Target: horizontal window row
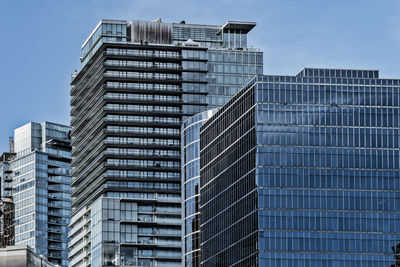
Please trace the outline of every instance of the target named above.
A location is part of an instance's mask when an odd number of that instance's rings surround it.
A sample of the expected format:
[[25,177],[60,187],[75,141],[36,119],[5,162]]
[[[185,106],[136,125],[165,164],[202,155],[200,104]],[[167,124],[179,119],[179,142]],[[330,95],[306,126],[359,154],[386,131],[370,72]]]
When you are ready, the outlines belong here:
[[184,70],[200,70],[205,71],[207,70],[207,66],[206,62],[188,61],[183,61],[182,64]]
[[215,75],[211,73],[208,74],[208,79],[207,79],[210,84],[214,84],[221,85],[225,84],[227,86],[241,87],[243,85],[253,76],[252,73],[248,74],[241,75],[233,74],[227,74],[221,75],[223,74],[217,74]]
[[294,109],[290,110],[290,106],[284,111],[281,110],[257,111],[257,122],[265,124],[292,125],[304,125],[323,126],[337,126],[370,127],[398,127],[399,125],[395,112],[391,112],[392,110],[377,109],[373,111],[375,113],[367,113],[369,109],[360,109],[355,113],[349,112],[343,113],[332,108],[325,107],[320,110],[316,106],[316,110],[312,111],[303,110],[303,111]]
[[[14,186],[13,190],[13,194],[15,194],[19,192],[29,188],[35,186],[35,180],[32,181],[18,185],[19,186]],[[23,194],[17,194],[19,195],[14,195],[14,201],[19,200],[16,198],[21,198],[21,195]]]
[[396,219],[366,218],[359,213],[356,213],[357,217],[352,215],[352,213],[348,213],[341,215],[338,214],[338,217],[327,217],[316,214],[311,215],[307,214],[296,216],[290,216],[292,212],[282,213],[282,216],[266,215],[270,213],[264,211],[260,217],[259,224],[260,229],[270,230],[293,231],[325,231],[329,232],[332,231],[355,232],[371,232],[394,233],[398,232],[400,229]]
[[205,73],[193,72],[182,72],[182,77],[184,81],[199,81],[204,82],[206,81],[206,77]]
[[169,190],[179,190],[180,188],[180,184],[172,183],[164,183],[144,182],[133,182],[113,181],[106,181],[107,187],[125,188],[134,189],[148,189]]
[[180,145],[180,141],[176,139],[167,139],[147,138],[127,137],[107,137],[105,141],[108,143],[123,144],[132,144],[153,145],[157,145],[174,146],[178,146]]
[[143,160],[139,160],[121,159],[107,159],[107,163],[108,165],[121,166],[127,166],[148,167],[152,167],[171,168],[180,168],[180,162],[166,161]]
[[154,179],[179,179],[180,177],[180,173],[178,172],[164,172],[144,171],[123,170],[107,170],[106,172],[106,176],[113,177],[127,178],[131,178]]
[[180,194],[154,193],[142,193],[122,192],[108,192],[105,194],[107,197],[118,198],[123,198],[144,199],[160,200],[164,201],[173,201],[175,202],[180,201]]
[[142,83],[138,83],[118,82],[113,82],[107,81],[106,86],[111,88],[126,89],[144,90],[167,91],[176,91],[180,90],[180,86],[178,85],[170,84]]
[[399,148],[399,143],[400,132],[398,129],[372,128],[359,128],[337,127],[319,127],[297,126],[278,126],[274,127],[268,126],[263,126],[259,125],[257,128],[257,136],[258,144],[278,145],[289,146],[308,146],[331,147],[349,147],[372,148]]
[[[168,205],[158,205],[160,204],[155,205],[151,205],[139,204],[138,207],[138,212],[147,212],[154,213],[152,212],[167,213],[181,213],[180,205],[178,206],[170,204]],[[123,203],[122,201],[121,204]]]
[[142,57],[165,57],[176,58],[180,57],[180,55],[178,51],[174,51],[156,50],[133,49],[113,48],[107,48],[106,52],[110,54],[119,55],[144,56]]
[[153,149],[138,149],[118,148],[106,148],[105,153],[105,154],[110,155],[127,155],[148,156],[167,156],[176,157],[180,156],[180,151],[167,150]]
[[174,235],[180,235],[181,232],[180,229],[174,229],[153,227],[143,228],[139,227],[138,230],[138,234],[155,235],[159,234]]
[[107,71],[103,73],[105,77],[110,77],[131,78],[152,79],[165,79],[178,80],[181,78],[179,74],[161,73],[141,72],[136,72],[116,71]]
[[349,84],[356,85],[375,85],[392,86],[396,86],[400,85],[399,80],[370,78],[364,78],[366,77],[361,78],[357,77],[347,78],[329,77],[331,78],[325,77],[313,77],[291,76],[276,76],[264,75],[257,78],[259,82],[268,83],[266,82],[273,83],[271,82],[278,83],[319,83],[336,84],[345,85]]
[[360,197],[352,196],[323,196],[297,195],[281,195],[277,194],[275,195],[269,194],[271,195],[260,195],[259,200],[259,208],[278,209],[295,209],[318,210],[337,210],[352,211],[356,210],[361,211],[393,211],[400,207],[400,201],[398,198],[386,197],[364,196]]
[[147,68],[154,68],[173,69],[180,69],[180,65],[176,63],[163,62],[145,61],[122,60],[121,60],[106,60],[104,65],[113,66],[136,67]]
[[163,106],[143,105],[138,105],[118,104],[107,104],[104,108],[106,110],[125,111],[129,111],[150,112],[165,112],[178,113],[182,111],[179,107],[167,106]]
[[344,189],[375,190],[394,190],[400,187],[400,172],[398,171],[358,170],[323,169],[291,168],[283,168],[279,167],[275,168],[269,168],[260,167],[258,171],[257,179],[259,187],[299,188],[306,188],[310,189],[314,188],[323,189],[335,189],[340,190]]
[[329,238],[323,239],[298,237],[300,238],[279,238],[269,237],[267,238],[263,238],[259,240],[260,250],[271,251],[271,252],[275,251],[300,252],[316,252],[321,253],[325,252],[336,253],[390,253],[392,244],[391,240],[382,240],[378,238],[366,240],[354,239],[333,239]]
[[353,90],[345,91],[336,91],[332,90],[327,86],[320,86],[322,87],[315,86],[309,89],[303,88],[299,85],[286,86],[277,84],[271,85],[270,84],[268,89],[259,90],[257,95],[258,97],[258,102],[271,103],[280,103],[326,105],[363,106],[392,106],[397,107],[399,102],[399,94],[398,90],[387,92],[382,92],[380,88],[376,88],[376,91],[351,91]]
[[256,52],[243,50],[231,51],[223,50],[217,51],[213,50],[209,50],[208,53],[208,57],[209,61],[214,62],[234,63],[241,64],[262,64],[263,60],[263,53],[261,52]]
[[42,154],[35,154],[35,153],[21,158],[10,163],[10,169],[15,169],[30,162],[35,160],[37,158],[35,157]]
[[158,123],[167,123],[180,124],[180,119],[178,118],[164,117],[144,116],[139,116],[119,115],[112,115],[108,114],[105,118],[106,121],[128,122]]
[[159,95],[149,94],[136,94],[116,93],[106,93],[104,97],[107,99],[131,100],[147,101],[168,102],[178,102],[182,99],[178,96]]
[[31,231],[23,234],[17,235],[15,237],[15,242],[19,242],[18,243],[26,239],[33,238],[35,235],[35,231]]
[[108,125],[106,129],[111,132],[120,133],[129,133],[150,134],[164,134],[168,135],[169,134],[173,135],[177,135],[181,134],[179,129],[172,128],[165,128],[145,127],[124,126],[110,126]]
[[258,166],[269,166],[292,167],[305,167],[328,168],[334,168],[345,169],[349,168],[356,169],[370,169],[393,170],[398,170],[400,167],[400,156],[398,155],[398,151],[379,150],[375,151],[363,150],[352,150],[330,151],[327,149],[315,149],[299,148],[299,150],[287,148],[284,149],[276,148],[269,151],[270,152],[258,153]]
[[188,50],[184,49],[183,48],[182,53],[183,58],[188,59],[205,59],[207,58],[206,55],[207,52],[203,50]]

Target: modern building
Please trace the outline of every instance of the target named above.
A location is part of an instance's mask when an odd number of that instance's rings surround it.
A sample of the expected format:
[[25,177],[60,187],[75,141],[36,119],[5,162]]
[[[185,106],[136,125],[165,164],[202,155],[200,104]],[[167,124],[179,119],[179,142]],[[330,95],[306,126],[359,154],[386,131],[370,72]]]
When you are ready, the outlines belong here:
[[379,72],[374,70],[350,70],[305,68],[295,76],[257,76],[201,127],[200,192],[202,266],[377,266],[390,266],[393,262],[392,246],[396,246],[400,240],[400,222],[399,115],[400,79],[379,79]]
[[182,245],[182,261],[185,266],[200,266],[201,262],[201,258],[200,247],[201,243],[200,238],[200,211],[199,207],[200,189],[200,126],[204,124],[218,109],[214,109],[208,110],[195,115],[183,122],[181,131],[182,133],[181,145],[182,149],[182,157],[181,161],[182,165],[182,171],[181,175],[182,183]]
[[10,246],[14,245],[15,234],[14,223],[14,205],[13,201],[11,197],[7,198],[2,198],[0,201],[0,247],[3,247]]
[[28,246],[8,246],[5,248],[0,248],[0,266],[7,267],[56,267],[60,265],[54,264],[47,260],[44,256],[36,254],[33,249]]
[[9,161],[9,170],[11,170],[12,184],[12,195],[15,211],[15,245],[29,245],[35,253],[42,255],[51,262],[63,266],[68,266],[68,226],[71,214],[70,195],[71,172],[70,167],[70,127],[48,122],[38,123],[31,122],[14,130],[14,147],[15,157]]
[[[122,266],[127,265],[150,266],[181,266],[181,223],[180,130],[182,122],[196,113],[206,110],[210,103],[222,103],[244,83],[258,72],[262,72],[262,51],[247,47],[247,32],[254,28],[254,23],[230,22],[222,26],[170,23],[138,21],[102,20],[82,46],[82,70],[73,74],[71,93],[72,159],[73,175],[72,188],[72,213],[70,239],[70,266]],[[221,100],[214,102],[209,100],[209,95],[219,95]],[[232,63],[236,68],[228,68]]]
[[12,172],[9,165],[10,161],[14,158],[15,158],[15,153],[8,152],[4,152],[0,157],[0,197],[3,198],[7,198],[12,197]]
[[[208,84],[207,93],[207,109],[217,108],[223,105],[245,85],[256,74],[260,75],[263,74],[263,52],[258,49],[251,47],[247,44],[247,34],[256,26],[256,22],[227,21],[224,25],[206,25],[186,24],[184,21],[178,24],[173,22],[173,43],[177,44],[182,43],[189,39],[199,43],[203,47],[207,47],[207,78]],[[198,112],[204,111],[198,108]]]
[[0,247],[13,246],[15,237],[14,232],[14,205],[12,197],[12,172],[10,169],[9,162],[15,157],[15,153],[9,153],[5,152],[0,157],[0,220]]

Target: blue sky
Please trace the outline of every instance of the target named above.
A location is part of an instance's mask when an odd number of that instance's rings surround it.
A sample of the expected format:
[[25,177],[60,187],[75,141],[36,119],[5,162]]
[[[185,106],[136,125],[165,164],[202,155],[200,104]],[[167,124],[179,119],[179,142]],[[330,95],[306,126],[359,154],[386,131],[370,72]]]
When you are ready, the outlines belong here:
[[400,0],[334,0],[287,0],[283,1],[251,0],[196,1],[160,0],[79,0],[57,1],[51,0],[29,1],[3,1],[0,11],[1,38],[0,47],[1,54],[0,65],[0,106],[2,111],[0,118],[0,152],[8,151],[8,136],[13,135],[13,129],[30,121],[42,122],[47,121],[69,124],[69,88],[70,76],[74,69],[80,69],[79,57],[81,45],[101,18],[130,20],[135,19],[152,20],[160,17],[167,22],[177,22],[184,20],[188,23],[222,24],[227,20],[244,20],[257,22],[256,28],[250,33],[249,44],[264,50],[264,74],[294,74],[304,67],[360,68],[365,69],[379,69],[382,78],[400,78]]

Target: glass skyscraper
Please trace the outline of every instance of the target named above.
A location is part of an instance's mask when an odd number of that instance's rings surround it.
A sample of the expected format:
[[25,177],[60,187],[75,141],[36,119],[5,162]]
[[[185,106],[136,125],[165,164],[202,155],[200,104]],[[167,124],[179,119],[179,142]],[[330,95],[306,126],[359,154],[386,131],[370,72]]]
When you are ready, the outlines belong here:
[[307,67],[295,76],[257,76],[201,127],[200,192],[202,266],[325,266],[329,267],[388,266],[394,262],[392,249],[400,240],[400,202],[399,111],[400,79],[380,79],[378,71],[368,70],[313,69]]
[[182,216],[183,220],[182,225],[182,243],[183,241],[182,260],[185,266],[200,266],[201,262],[200,261],[201,256],[200,249],[200,212],[199,208],[200,188],[200,126],[204,124],[218,109],[214,109],[205,111],[195,115],[186,120],[182,125],[182,138],[181,142],[182,148],[182,175]]
[[[228,91],[221,88],[230,88],[229,94],[233,95],[243,83],[258,72],[262,72],[262,54],[259,50],[247,48],[247,33],[255,23],[231,22],[223,26],[198,25],[179,23],[163,23],[159,20],[153,22],[139,21],[102,20],[82,46],[82,69],[73,75],[71,92],[72,160],[72,213],[70,237],[70,266],[181,266],[181,224],[180,129],[183,121],[197,113],[207,109],[211,88],[218,88],[213,94],[221,98],[216,103],[226,102]],[[209,61],[211,50],[220,55],[216,61],[222,68],[213,72],[214,61]],[[224,46],[224,38],[228,38],[234,42]],[[223,68],[233,63],[236,68]],[[212,79],[216,75],[229,78]]]
[[70,128],[66,126],[47,122],[39,123],[31,122],[14,130],[14,156],[8,159],[8,176],[12,178],[12,195],[15,211],[15,245],[28,245],[33,248],[36,253],[45,256],[50,262],[63,266],[68,266],[68,226],[71,214],[70,201],[70,163],[71,159],[70,152],[70,140],[69,136]]

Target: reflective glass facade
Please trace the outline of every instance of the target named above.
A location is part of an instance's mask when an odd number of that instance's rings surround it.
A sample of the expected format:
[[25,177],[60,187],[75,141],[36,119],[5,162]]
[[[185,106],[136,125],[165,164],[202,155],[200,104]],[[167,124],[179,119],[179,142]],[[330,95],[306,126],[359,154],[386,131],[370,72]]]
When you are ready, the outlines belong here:
[[33,248],[35,252],[44,256],[51,262],[63,266],[68,266],[68,226],[71,214],[70,187],[71,180],[70,176],[71,172],[70,165],[71,158],[70,153],[70,140],[69,136],[70,128],[62,125],[46,122],[40,124],[32,122],[14,130],[15,148],[15,157],[10,159],[9,168],[12,172],[12,195],[15,211],[15,245],[28,245]]
[[207,54],[208,58],[208,81],[209,93],[207,97],[207,100],[209,104],[209,108],[219,107],[224,104],[234,95],[252,78],[257,74],[259,75],[263,74],[263,54],[261,51],[254,49],[241,49],[242,47],[239,49],[209,49]]
[[202,262],[204,266],[282,266],[388,266],[395,261],[391,247],[399,243],[400,198],[399,141],[399,98],[400,80],[380,79],[378,71],[355,70],[305,69],[295,76],[258,76],[214,115],[201,129],[201,204]]
[[14,228],[14,205],[12,197],[12,171],[10,168],[10,160],[14,158],[16,154],[5,152],[0,157],[0,185],[1,189],[0,194],[0,247],[13,246],[14,244],[15,233]]
[[182,225],[182,241],[183,247],[182,251],[183,255],[182,260],[185,266],[200,266],[201,261],[200,256],[200,212],[199,207],[200,185],[200,126],[210,118],[218,109],[212,109],[195,115],[185,121],[182,125],[182,138],[181,142],[182,146],[182,175],[182,197],[183,201],[182,206],[182,216],[183,220]]
[[1,187],[0,196],[0,247],[10,246],[14,245],[15,234],[14,223],[14,205],[12,197],[12,171],[10,168],[10,161],[15,157],[15,153],[4,152],[0,157],[0,189]]
[[[181,24],[173,24],[174,42],[181,43],[189,39],[193,40],[209,50],[206,51],[208,60],[207,65],[207,92],[206,101],[208,105],[207,108],[213,108],[221,106],[225,103],[235,94],[256,74],[262,74],[263,70],[263,54],[260,50],[247,47],[247,34],[255,25],[255,23],[247,22],[228,22],[222,26]],[[200,152],[198,148],[199,144],[199,140],[195,141],[191,138],[197,138],[200,133],[200,125],[205,122],[204,115],[196,115],[184,122],[182,130],[182,181],[183,215],[184,221],[182,226],[183,246],[183,260],[185,266],[200,266],[200,236],[199,219],[200,219],[198,202],[199,188],[199,162]],[[183,131],[184,127],[188,130]]]
[[228,22],[222,26],[211,25],[173,24],[173,39],[174,43],[180,44],[190,39],[200,44],[200,46],[208,48],[207,53],[207,71],[208,69],[207,78],[208,83],[207,96],[208,109],[219,107],[224,104],[234,95],[251,79],[257,74],[259,75],[263,74],[263,52],[255,48],[248,47],[247,40],[247,35],[256,24],[253,22]]

